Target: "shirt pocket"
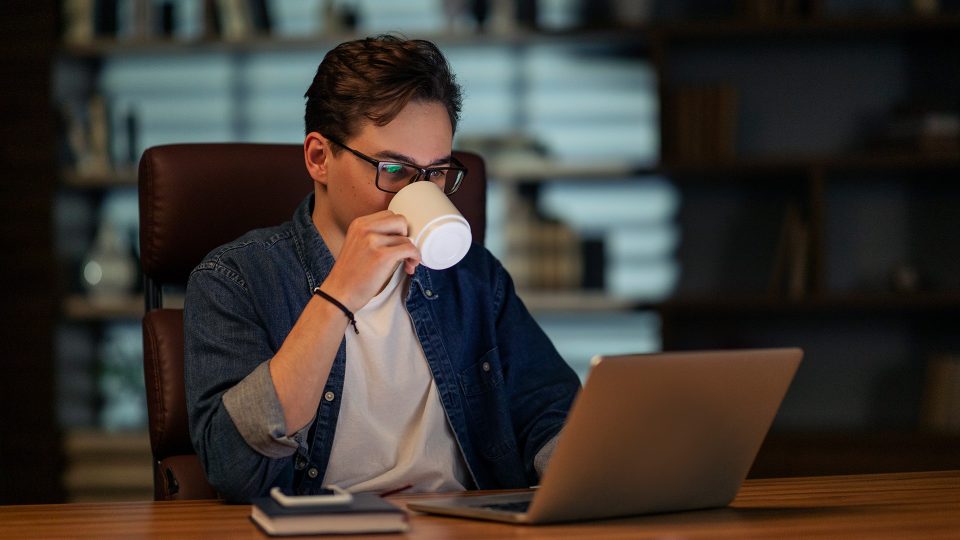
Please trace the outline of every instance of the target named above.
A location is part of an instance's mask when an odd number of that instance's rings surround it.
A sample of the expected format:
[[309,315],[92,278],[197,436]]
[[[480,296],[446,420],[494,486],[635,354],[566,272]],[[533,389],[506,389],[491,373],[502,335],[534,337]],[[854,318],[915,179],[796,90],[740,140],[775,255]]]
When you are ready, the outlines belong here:
[[474,363],[459,372],[459,380],[466,403],[465,415],[478,441],[481,455],[491,462],[499,462],[509,457],[516,458],[516,443],[513,439],[512,424],[507,399],[502,368],[499,358],[498,348],[494,348],[487,352]]
[[473,364],[462,370],[458,375],[460,385],[465,396],[469,397],[482,395],[498,388],[503,384],[503,376],[498,353],[498,348],[494,347]]

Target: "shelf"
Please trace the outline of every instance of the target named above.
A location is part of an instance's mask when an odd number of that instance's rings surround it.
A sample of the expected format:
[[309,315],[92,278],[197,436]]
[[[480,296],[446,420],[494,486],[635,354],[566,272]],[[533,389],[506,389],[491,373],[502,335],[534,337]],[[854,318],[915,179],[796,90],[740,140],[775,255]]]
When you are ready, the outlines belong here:
[[102,174],[90,175],[92,174],[82,174],[72,169],[66,169],[61,172],[62,183],[66,186],[81,189],[104,189],[118,187],[135,187],[137,184],[137,171],[133,168],[124,168],[115,170]]
[[[634,299],[614,297],[601,291],[560,291],[522,290],[517,293],[530,310],[536,312],[602,312],[644,310],[655,310],[665,315],[680,316],[789,315],[868,312],[880,314],[950,312],[960,311],[960,292],[898,294],[888,293],[835,295],[799,300],[761,296],[717,299],[677,299],[659,303],[646,302]],[[128,295],[120,297],[96,298],[81,294],[74,294],[65,298],[62,310],[65,318],[83,321],[118,319],[140,319],[144,312],[144,303],[141,295]],[[166,294],[164,298],[164,307],[183,307],[183,296]]]
[[[62,44],[61,53],[66,56],[81,59],[91,59],[107,56],[164,54],[162,55],[191,54],[205,52],[236,53],[317,51],[330,49],[343,42],[367,37],[366,33],[337,33],[302,37],[282,37],[267,35],[255,35],[239,40],[203,39],[184,40],[172,39],[134,39],[122,40],[99,38],[85,44]],[[412,34],[408,37],[427,39],[441,47],[524,46],[562,44],[572,43],[585,46],[618,44],[641,45],[645,43],[647,34],[644,28],[577,29],[562,31],[530,31],[518,30],[505,34],[496,34],[432,32],[421,34]]]
[[[546,161],[540,162],[533,161],[510,164],[498,164],[493,158],[487,162],[487,173],[490,180],[507,184],[558,181],[581,181],[587,179],[616,179],[636,176],[663,175],[678,177],[703,176],[758,176],[789,173],[800,174],[815,170],[827,172],[852,171],[898,171],[951,170],[960,169],[960,152],[954,153],[920,154],[894,153],[879,155],[862,154],[845,156],[789,156],[761,158],[744,158],[731,161],[705,162],[682,162],[664,163],[657,166],[621,162],[589,164],[569,164]],[[137,171],[130,167],[99,175],[84,175],[67,168],[60,173],[64,186],[81,189],[104,189],[137,186]]]
[[[539,312],[562,311],[588,312],[629,310],[648,305],[635,300],[613,297],[601,291],[594,292],[576,291],[537,291],[529,290],[517,292],[530,310]],[[98,298],[83,294],[72,294],[65,298],[62,307],[63,316],[71,320],[90,321],[116,319],[138,319],[144,316],[144,301],[141,295],[133,294],[116,297]],[[183,306],[183,295],[164,294],[164,308],[179,308]]]
[[533,160],[510,164],[499,163],[495,160],[491,159],[488,164],[487,175],[492,180],[508,184],[517,183],[556,181],[572,181],[588,179],[612,179],[625,178],[633,176],[659,174],[658,170],[654,167],[628,163],[567,164],[548,161]]
[[960,15],[950,13],[933,16],[921,16],[917,15],[820,17],[805,18],[799,17],[788,17],[765,19],[719,19],[660,24],[650,28],[651,38],[669,41],[724,40],[738,40],[760,38],[776,39],[822,37],[855,38],[888,35],[921,34],[926,37],[935,34],[955,34],[960,31]]
[[[80,321],[97,321],[131,319],[139,319],[143,317],[145,309],[145,303],[142,295],[134,294],[112,297],[97,297],[81,294],[74,294],[66,297],[63,302],[62,307],[63,316],[68,319]],[[183,306],[183,296],[166,294],[164,298],[164,307],[178,308]]]
[[[670,41],[827,36],[854,37],[864,35],[918,33],[946,33],[960,30],[960,15],[943,14],[929,17],[908,15],[898,16],[885,16],[801,18],[790,17],[766,20],[738,19],[720,19],[675,23],[668,22],[627,28],[575,29],[560,31],[532,31],[518,30],[505,34],[431,32],[410,36],[431,40],[441,47],[477,46],[523,46],[556,44],[605,45],[615,44],[646,45],[652,38]],[[202,52],[238,53],[314,51],[331,48],[342,42],[365,37],[366,34],[346,32],[302,37],[281,37],[269,35],[254,35],[240,40],[198,39],[187,40],[169,39],[131,39],[123,40],[99,38],[83,44],[62,44],[62,55],[79,59],[118,55],[191,54]]]
[[[616,298],[602,292],[558,291],[519,291],[518,294],[530,310],[537,312],[594,312],[631,310],[645,304],[629,299]],[[127,295],[119,297],[96,298],[82,294],[76,294],[65,297],[61,311],[66,318],[79,321],[96,321],[118,319],[141,319],[144,313],[144,301],[142,295]],[[179,295],[164,294],[164,307],[182,308],[184,298]]]
[[516,292],[531,312],[603,312],[632,310],[641,304],[635,300],[614,297],[601,291],[592,292],[582,291],[548,291],[523,290]]
[[883,154],[856,154],[832,156],[781,156],[754,158],[742,158],[730,161],[702,162],[665,162],[657,169],[664,174],[672,176],[729,176],[733,175],[752,176],[791,173],[805,173],[815,170],[826,172],[852,172],[915,171],[944,169],[949,170],[960,169],[960,152],[931,153],[927,154],[915,153],[892,152]]
[[780,299],[760,296],[723,299],[678,299],[650,306],[666,316],[705,316],[720,317],[741,315],[748,316],[768,315],[843,314],[867,312],[877,314],[922,313],[946,313],[960,311],[960,292],[944,292],[940,293],[912,293],[838,294],[799,300]]
[[[487,175],[490,180],[507,184],[535,182],[595,179],[615,179],[641,175],[661,174],[663,171],[655,167],[629,163],[568,164],[545,161],[541,163],[532,161],[518,164],[498,164],[490,159],[487,163]],[[134,168],[120,169],[102,175],[86,175],[67,168],[61,172],[62,183],[66,186],[79,189],[106,189],[118,187],[129,187],[137,185],[137,172]]]
[[147,500],[153,498],[153,481],[152,458],[149,435],[145,430],[116,432],[94,429],[67,430],[64,437],[64,453],[67,459],[67,465],[63,478],[70,502],[88,502],[106,500]]

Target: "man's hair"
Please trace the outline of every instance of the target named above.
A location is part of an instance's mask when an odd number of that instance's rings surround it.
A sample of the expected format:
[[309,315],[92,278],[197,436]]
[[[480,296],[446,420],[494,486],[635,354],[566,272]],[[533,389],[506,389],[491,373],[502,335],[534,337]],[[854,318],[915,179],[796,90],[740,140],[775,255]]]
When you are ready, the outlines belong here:
[[342,43],[326,54],[306,94],[305,133],[315,132],[344,142],[358,131],[364,121],[370,121],[380,127],[391,122],[410,101],[439,102],[446,108],[454,133],[459,119],[462,101],[461,89],[444,56],[434,44],[425,40],[406,40],[389,34]]

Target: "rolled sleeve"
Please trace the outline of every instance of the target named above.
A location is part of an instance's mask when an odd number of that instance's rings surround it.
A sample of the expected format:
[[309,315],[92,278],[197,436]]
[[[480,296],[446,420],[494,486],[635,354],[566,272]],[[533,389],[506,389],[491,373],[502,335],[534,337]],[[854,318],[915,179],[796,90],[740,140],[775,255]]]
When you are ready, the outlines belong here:
[[306,433],[311,423],[291,437],[286,435],[286,424],[282,408],[271,377],[268,362],[264,362],[246,377],[223,394],[222,399],[224,407],[241,435],[250,447],[269,458],[281,458],[289,456],[296,452],[297,448],[305,445]]
[[560,434],[558,433],[541,448],[535,456],[534,461],[534,466],[537,473],[538,477],[542,478],[544,472],[555,448],[559,439]]

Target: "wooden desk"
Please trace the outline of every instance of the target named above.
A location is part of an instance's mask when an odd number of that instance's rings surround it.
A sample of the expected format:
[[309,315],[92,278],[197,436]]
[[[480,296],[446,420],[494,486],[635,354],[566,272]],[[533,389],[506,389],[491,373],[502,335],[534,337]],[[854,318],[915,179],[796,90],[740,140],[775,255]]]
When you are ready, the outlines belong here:
[[[668,536],[677,538],[812,537],[883,538],[957,538],[960,533],[960,471],[943,472],[747,480],[731,507],[716,510],[669,514],[594,522],[532,527],[419,515],[412,516],[409,538],[639,538]],[[250,506],[228,505],[215,501],[182,501],[178,502],[137,502],[10,506],[0,507],[0,538],[74,538],[81,537],[114,538],[265,538],[249,519]],[[399,503],[419,496],[393,498]],[[374,536],[380,540],[392,536]]]

